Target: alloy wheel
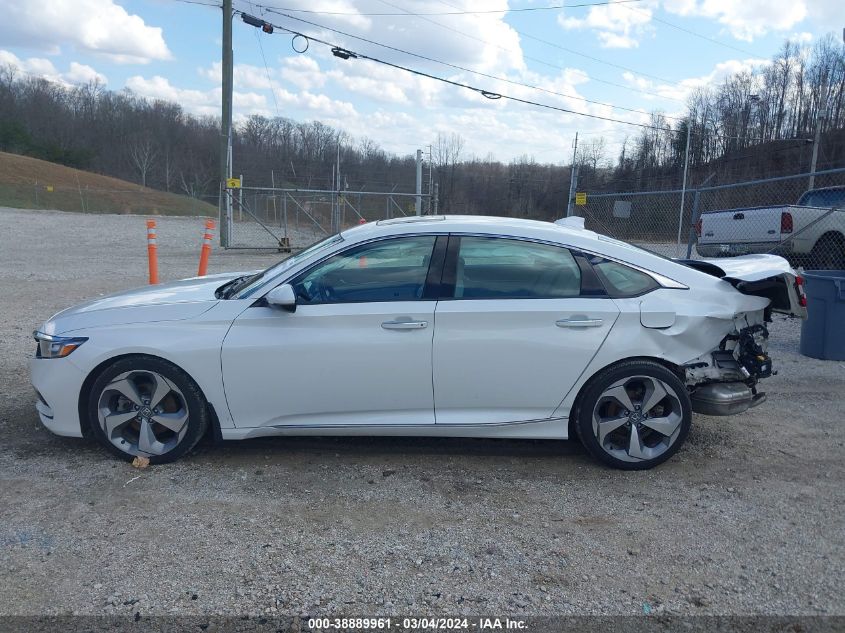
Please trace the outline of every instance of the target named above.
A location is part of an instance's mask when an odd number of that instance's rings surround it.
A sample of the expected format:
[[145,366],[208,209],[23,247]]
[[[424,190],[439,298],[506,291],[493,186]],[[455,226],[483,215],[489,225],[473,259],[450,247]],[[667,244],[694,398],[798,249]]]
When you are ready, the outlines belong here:
[[613,383],[599,397],[594,408],[592,418],[594,434],[598,443],[605,452],[622,461],[635,462],[657,458],[668,450],[678,438],[682,426],[683,412],[681,401],[674,389],[665,382],[651,376],[638,375],[624,378]]
[[139,370],[126,372],[117,376],[102,389],[98,401],[98,418],[100,426],[109,441],[120,450],[131,455],[162,455],[172,450],[180,443],[188,428],[189,412],[184,395],[172,382],[156,372]]

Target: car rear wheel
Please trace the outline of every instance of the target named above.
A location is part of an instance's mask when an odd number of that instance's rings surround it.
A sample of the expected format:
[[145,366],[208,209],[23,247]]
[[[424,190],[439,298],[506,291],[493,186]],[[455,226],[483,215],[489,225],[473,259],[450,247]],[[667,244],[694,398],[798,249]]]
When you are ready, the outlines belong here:
[[90,392],[88,409],[90,426],[95,436],[111,452],[127,460],[140,456],[149,458],[151,463],[166,463],[174,460],[191,450],[208,429],[209,419],[206,402],[198,386],[185,372],[169,362],[154,357],[134,356],[117,360],[102,371],[93,384]]
[[686,387],[678,377],[666,367],[652,361],[627,361],[602,371],[589,382],[576,411],[576,429],[583,444],[594,457],[606,464],[619,469],[638,470],[651,468],[670,458],[680,447],[686,438],[691,424],[692,408]]

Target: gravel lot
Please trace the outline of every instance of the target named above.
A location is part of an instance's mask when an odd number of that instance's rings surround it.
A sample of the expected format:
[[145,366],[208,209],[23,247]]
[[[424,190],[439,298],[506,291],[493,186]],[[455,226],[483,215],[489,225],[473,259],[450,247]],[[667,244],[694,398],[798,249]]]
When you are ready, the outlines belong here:
[[[772,352],[780,373],[764,383],[770,401],[738,418],[697,417],[685,449],[654,471],[624,473],[597,466],[575,442],[389,439],[277,438],[203,447],[176,464],[136,470],[85,441],[55,437],[42,428],[34,411],[26,364],[35,347],[29,333],[55,311],[89,297],[145,283],[144,217],[0,210],[5,229],[0,237],[0,379],[4,386],[0,409],[0,540],[0,614],[432,614],[697,614],[845,614],[845,566],[843,434],[845,363],[818,361],[798,355],[798,322],[780,318],[772,325]],[[195,275],[202,220],[172,217],[159,221],[159,258],[162,280]],[[213,252],[210,271],[260,268],[279,258],[277,253]]]

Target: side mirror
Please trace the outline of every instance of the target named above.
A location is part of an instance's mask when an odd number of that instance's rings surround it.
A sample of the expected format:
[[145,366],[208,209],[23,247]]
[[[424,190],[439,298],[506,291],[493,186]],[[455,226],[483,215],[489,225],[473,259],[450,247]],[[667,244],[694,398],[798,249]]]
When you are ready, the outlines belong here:
[[267,302],[271,306],[275,306],[280,307],[289,311],[295,311],[296,307],[296,296],[293,287],[289,284],[283,284],[271,290],[265,297]]

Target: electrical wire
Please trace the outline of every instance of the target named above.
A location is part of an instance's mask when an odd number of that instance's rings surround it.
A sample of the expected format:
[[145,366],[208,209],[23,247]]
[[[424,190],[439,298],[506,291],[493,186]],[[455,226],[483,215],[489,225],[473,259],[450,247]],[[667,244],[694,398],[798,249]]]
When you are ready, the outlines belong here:
[[[499,76],[493,75],[441,60],[388,45],[366,38],[327,27],[323,27],[314,23],[309,23],[315,26],[329,30],[345,36],[400,53],[457,70],[473,74],[487,78],[535,90],[560,97],[581,101],[592,104],[640,114],[651,115],[649,111],[621,106],[606,102],[589,99],[578,95],[563,93],[531,84]],[[682,118],[666,116],[666,118],[678,120]],[[273,14],[277,12],[267,10]]]
[[[499,10],[460,10],[449,12],[429,12],[412,14],[418,16],[438,16],[461,15],[494,14],[529,12],[613,5],[641,2],[644,0],[608,0],[591,3],[567,4],[554,5],[537,7],[511,8]],[[330,16],[390,17],[408,15],[408,13],[396,13],[382,12],[368,13],[350,12],[328,11],[282,7],[266,7],[278,10],[299,13],[316,14]]]
[[[330,27],[302,18],[271,9],[263,5],[256,4],[267,10],[267,12],[307,24],[316,28],[385,48],[432,62],[447,65],[451,65],[439,60],[408,51]],[[593,81],[606,84],[629,91],[642,93],[651,96],[673,101],[682,102],[681,100],[651,92],[593,77],[589,77]],[[565,71],[569,69],[532,57],[524,56],[524,58],[560,71]],[[461,34],[486,44],[495,45],[458,31]],[[515,52],[511,50],[499,47],[506,51]],[[307,35],[302,36],[314,39]],[[478,74],[477,71],[468,71]],[[278,27],[283,29],[286,27]]]
[[[275,87],[272,80],[260,36],[259,30],[254,31],[264,66],[268,82],[268,84],[273,100],[276,113],[279,118],[281,116],[276,95]],[[251,2],[249,4],[253,6]]]
[[[574,49],[563,46],[539,37],[533,36],[510,25],[508,26],[521,36],[526,38],[565,52],[608,66],[626,71],[653,79],[667,84],[680,86],[679,82],[661,77],[593,56]],[[441,24],[441,23],[425,18],[425,14],[412,13],[383,0],[378,0],[382,3],[404,11],[409,15],[415,15],[433,24],[453,31],[461,34],[467,37],[474,37]],[[440,0],[440,3],[446,6],[454,8],[459,8],[454,5],[444,0]]]
[[[753,57],[755,56],[755,54],[746,50],[701,34],[684,27],[675,24],[666,20],[653,15],[650,17],[655,21],[680,31],[723,47],[731,49]],[[627,9],[630,11],[646,15],[646,12],[632,7],[624,6],[623,8]]]
[[189,4],[194,5],[211,7],[218,8],[222,9],[222,5],[215,3],[203,2],[196,0],[173,0],[173,1],[185,4]]
[[[309,36],[288,27],[271,23],[274,28],[295,35],[306,37],[310,40],[329,47],[335,56],[344,59],[363,59],[399,70],[468,90],[474,92],[492,100],[506,99],[506,100],[569,114],[610,122],[673,133],[671,128],[657,126],[593,114],[580,112],[570,109],[494,92],[464,83],[408,67],[344,48],[332,43],[313,36]],[[235,13],[243,13],[241,10]]]

